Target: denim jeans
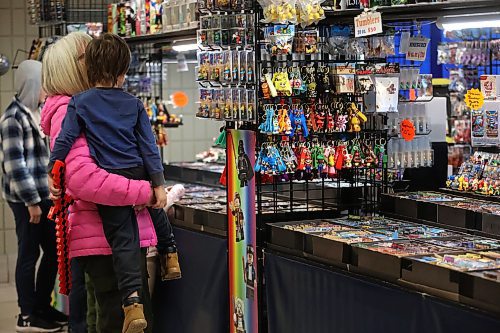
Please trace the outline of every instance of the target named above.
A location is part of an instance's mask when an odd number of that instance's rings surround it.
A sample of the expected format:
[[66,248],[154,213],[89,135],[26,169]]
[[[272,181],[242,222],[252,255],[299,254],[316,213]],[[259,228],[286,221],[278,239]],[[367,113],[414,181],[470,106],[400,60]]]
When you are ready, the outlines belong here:
[[[55,223],[47,218],[48,213],[51,206],[51,200],[44,200],[39,204],[42,210],[42,216],[40,222],[36,224],[29,223],[30,217],[28,209],[24,203],[20,203],[8,202],[15,219],[18,248],[18,255],[15,274],[16,286],[18,297],[18,302],[22,315],[29,315],[38,310],[43,310],[50,306],[51,302],[51,296],[55,283],[57,271],[57,256],[55,227]],[[37,271],[36,266],[40,256],[40,250],[44,251]]]

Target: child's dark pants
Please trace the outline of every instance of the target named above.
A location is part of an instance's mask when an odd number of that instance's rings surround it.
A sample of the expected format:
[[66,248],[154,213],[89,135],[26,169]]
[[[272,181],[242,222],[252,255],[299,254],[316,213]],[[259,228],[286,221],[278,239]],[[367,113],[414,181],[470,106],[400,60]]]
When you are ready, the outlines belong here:
[[[118,281],[118,287],[121,292],[122,297],[122,301],[126,300],[133,292],[141,290],[141,274],[139,265],[140,261],[140,244],[138,226],[134,209],[132,206],[113,206],[97,205],[100,216],[103,222],[103,230],[106,238],[112,250],[113,256],[113,265]],[[160,255],[176,251],[176,246],[171,225],[163,209],[156,209],[148,208],[150,214],[152,219],[158,240],[157,249]],[[106,170],[111,173],[121,175],[129,179],[140,180],[147,180],[147,174],[142,166],[137,168]]]

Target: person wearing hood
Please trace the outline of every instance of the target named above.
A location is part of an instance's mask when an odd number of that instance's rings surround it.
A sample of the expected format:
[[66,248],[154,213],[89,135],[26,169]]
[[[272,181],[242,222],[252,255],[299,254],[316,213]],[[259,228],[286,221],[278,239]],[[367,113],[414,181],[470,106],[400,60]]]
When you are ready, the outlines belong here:
[[[67,316],[53,308],[51,304],[51,296],[55,283],[57,271],[57,262],[55,224],[46,217],[51,206],[46,170],[48,159],[48,150],[39,127],[40,117],[39,104],[44,100],[44,94],[41,88],[41,76],[42,66],[39,61],[27,60],[20,63],[15,73],[15,85],[16,95],[0,119],[0,161],[3,173],[2,182],[3,195],[14,215],[18,245],[18,255],[15,276],[18,301],[21,312],[18,318],[16,332],[58,332],[68,320]],[[37,270],[36,265],[39,258],[40,262]],[[44,252],[40,258],[40,249]]]

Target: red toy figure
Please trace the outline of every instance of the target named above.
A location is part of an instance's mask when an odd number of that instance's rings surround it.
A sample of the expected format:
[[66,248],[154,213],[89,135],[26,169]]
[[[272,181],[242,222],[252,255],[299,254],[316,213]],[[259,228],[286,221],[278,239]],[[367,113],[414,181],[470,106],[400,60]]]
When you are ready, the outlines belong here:
[[56,229],[58,262],[59,284],[59,292],[64,295],[69,295],[71,287],[71,275],[69,261],[68,227],[68,221],[69,207],[73,202],[72,198],[67,194],[65,193],[64,184],[64,173],[65,165],[63,161],[56,161],[52,170],[52,175],[54,187],[62,190],[61,196],[56,200],[54,200],[54,204],[49,211],[48,218],[52,220],[56,223]]

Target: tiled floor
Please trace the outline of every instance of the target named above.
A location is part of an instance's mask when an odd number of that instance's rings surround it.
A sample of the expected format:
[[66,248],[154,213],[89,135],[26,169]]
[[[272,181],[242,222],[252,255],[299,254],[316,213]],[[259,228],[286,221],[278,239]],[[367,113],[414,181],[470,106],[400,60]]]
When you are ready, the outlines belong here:
[[0,284],[0,333],[11,333],[15,332],[16,317],[18,313],[17,298],[15,287],[13,284]]
[[[14,284],[0,284],[0,333],[14,333],[18,314],[17,297],[16,289]],[[61,333],[67,332],[64,329]]]

